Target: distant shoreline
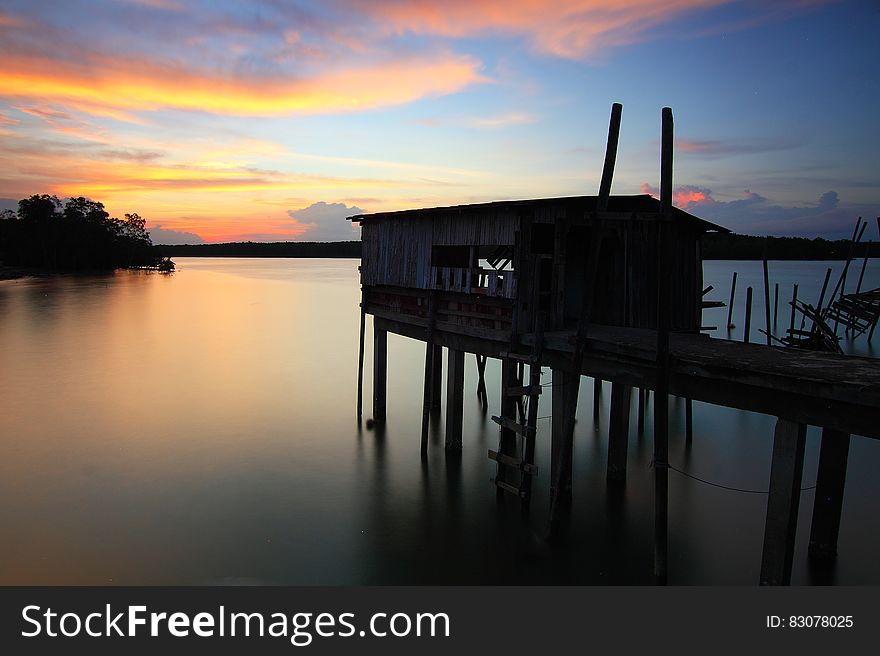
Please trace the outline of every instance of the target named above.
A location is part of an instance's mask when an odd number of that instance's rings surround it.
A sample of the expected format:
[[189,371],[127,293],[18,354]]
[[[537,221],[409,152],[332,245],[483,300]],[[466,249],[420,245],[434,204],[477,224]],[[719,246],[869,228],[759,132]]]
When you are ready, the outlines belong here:
[[[765,257],[769,260],[845,260],[852,249],[849,240],[810,239],[798,237],[762,237],[732,234],[711,233],[704,235],[701,247],[703,260],[761,260]],[[156,245],[157,250],[165,257],[262,257],[285,258],[361,258],[361,241],[346,241],[342,242],[236,242],[190,245]],[[858,243],[853,252],[853,258],[860,259],[866,256],[873,258],[880,257],[880,241]]]

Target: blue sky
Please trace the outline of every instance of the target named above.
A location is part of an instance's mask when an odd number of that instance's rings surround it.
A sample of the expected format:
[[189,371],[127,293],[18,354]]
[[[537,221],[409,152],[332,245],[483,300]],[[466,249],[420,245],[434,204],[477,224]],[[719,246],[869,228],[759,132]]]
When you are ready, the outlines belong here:
[[139,212],[162,240],[318,240],[357,237],[341,219],[349,213],[494,200],[597,193],[611,102],[625,104],[613,193],[652,192],[658,184],[660,107],[673,106],[676,125],[676,203],[698,215],[746,233],[848,237],[858,215],[872,219],[866,238],[876,239],[872,218],[880,212],[880,148],[875,115],[880,102],[880,6],[877,2],[653,0],[461,1],[334,0],[318,3],[266,0],[243,2],[165,0],[5,2],[0,5],[0,202],[8,206],[30,194],[84,195],[104,202],[112,213]]

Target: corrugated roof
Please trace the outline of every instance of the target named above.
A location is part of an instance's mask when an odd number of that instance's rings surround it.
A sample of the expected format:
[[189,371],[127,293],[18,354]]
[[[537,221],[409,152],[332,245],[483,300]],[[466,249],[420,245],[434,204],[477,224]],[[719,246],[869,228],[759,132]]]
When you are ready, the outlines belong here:
[[[561,205],[572,206],[579,211],[589,212],[596,211],[598,196],[577,196],[534,199],[510,200],[471,204],[360,214],[348,217],[353,223],[392,217],[412,216],[414,220],[425,218],[437,213],[446,213],[454,211],[464,212],[501,211],[511,209],[528,209],[548,205]],[[638,195],[618,195],[609,197],[608,212],[632,212],[657,213],[660,209],[660,201],[647,193]],[[673,208],[673,214],[676,218],[697,222],[707,231],[730,232],[727,228],[704,220],[679,208]]]

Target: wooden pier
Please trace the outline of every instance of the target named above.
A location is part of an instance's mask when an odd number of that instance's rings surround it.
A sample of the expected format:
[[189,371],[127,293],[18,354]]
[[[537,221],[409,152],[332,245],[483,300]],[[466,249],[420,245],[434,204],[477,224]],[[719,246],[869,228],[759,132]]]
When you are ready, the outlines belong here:
[[[426,453],[428,414],[441,403],[442,350],[447,348],[446,447],[451,450],[467,449],[467,436],[462,434],[464,359],[466,353],[502,360],[501,406],[492,418],[499,424],[499,446],[487,454],[498,465],[495,482],[499,495],[512,494],[527,508],[535,481],[548,481],[551,493],[551,538],[562,507],[571,502],[572,447],[580,375],[611,384],[611,414],[607,469],[609,482],[625,486],[628,425],[632,388],[638,388],[639,422],[643,424],[645,394],[654,391],[655,575],[659,583],[666,582],[667,475],[667,395],[685,398],[687,413],[693,400],[776,416],[760,583],[787,584],[790,580],[807,424],[823,428],[810,546],[811,558],[832,558],[836,555],[850,434],[880,439],[880,370],[876,360],[714,339],[700,333],[703,308],[719,304],[703,300],[700,235],[723,228],[672,207],[672,114],[664,109],[662,122],[661,197],[609,195],[622,110],[614,106],[599,196],[512,201],[352,216],[362,227],[362,311],[374,317],[373,420],[386,420],[387,333],[426,341],[422,449]],[[551,471],[539,480],[534,460],[541,366],[552,369]],[[765,281],[765,309],[769,323],[769,283]]]

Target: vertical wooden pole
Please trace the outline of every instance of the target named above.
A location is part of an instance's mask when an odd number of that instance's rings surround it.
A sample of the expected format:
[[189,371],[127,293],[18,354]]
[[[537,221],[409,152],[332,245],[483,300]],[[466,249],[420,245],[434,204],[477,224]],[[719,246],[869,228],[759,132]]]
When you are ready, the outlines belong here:
[[363,400],[363,377],[365,346],[365,309],[363,297],[363,292],[362,292],[360,312],[359,347],[358,360],[357,402],[357,418],[360,423],[362,418]]
[[645,415],[646,405],[647,401],[646,396],[646,392],[644,388],[639,388],[637,401],[638,405],[637,422],[637,429],[639,434],[644,433]]
[[446,432],[445,445],[447,450],[461,450],[462,445],[464,375],[464,367],[465,355],[464,351],[448,348],[447,384],[446,421]]
[[850,440],[850,435],[824,427],[822,434],[810,539],[809,544],[809,554],[812,559],[829,560],[836,558]]
[[597,204],[597,210],[602,211],[607,210],[614,169],[616,161],[622,112],[622,105],[615,102],[612,106],[605,157]]
[[594,419],[598,420],[600,415],[601,400],[601,396],[603,381],[601,378],[595,377],[593,383],[593,413]]
[[693,401],[689,398],[685,398],[685,413],[686,435],[686,442],[691,443],[693,436]]
[[667,581],[668,559],[667,549],[668,545],[668,357],[670,320],[669,315],[668,234],[672,216],[673,160],[673,118],[671,108],[664,107],[662,111],[661,154],[661,216],[658,224],[657,295],[657,376],[654,406],[654,454],[655,497],[654,572],[656,582],[664,586]]
[[431,393],[431,410],[439,410],[441,407],[442,387],[443,362],[443,347],[435,344],[433,350]]
[[564,430],[567,409],[565,403],[570,394],[569,386],[573,384],[579,384],[579,376],[577,379],[569,372],[563,369],[552,369],[551,468],[551,498],[555,498],[562,507],[571,504],[572,486],[572,471],[573,441],[565,439]]
[[767,259],[765,257],[763,261],[764,297],[765,305],[765,321],[766,343],[769,347],[771,344],[771,328],[770,305],[769,276]]
[[387,370],[387,331],[377,326],[374,320],[373,369],[373,418],[375,422],[380,423],[386,420]]
[[624,481],[626,476],[630,406],[631,396],[631,387],[623,384],[613,383],[611,393],[611,402],[609,432],[607,475],[608,482]]
[[[507,358],[502,360],[501,383],[501,417],[514,418],[516,411],[516,397],[510,396],[506,393],[508,388],[516,386],[516,366],[514,361]],[[503,426],[500,428],[499,449],[499,454],[514,456],[516,449],[517,434],[510,429]],[[496,480],[519,487],[518,482],[510,474],[517,471],[510,472],[510,467],[498,461]],[[504,490],[499,486],[497,492],[499,497],[504,496]]]
[[772,460],[760,579],[761,585],[790,585],[791,576],[806,439],[806,425],[779,418],[776,425]]
[[433,369],[435,353],[433,335],[436,318],[436,292],[432,291],[428,299],[428,322],[426,339],[423,393],[423,407],[421,433],[421,445],[420,450],[423,458],[427,457],[429,423],[432,400],[433,376]]
[[728,306],[728,313],[727,326],[728,330],[732,329],[734,326],[732,322],[734,307],[735,291],[736,287],[737,273],[738,272],[734,271],[732,280],[729,303]]
[[743,341],[747,343],[750,341],[750,328],[751,316],[752,294],[752,288],[748,287],[747,289],[745,315],[745,321]]
[[774,294],[773,317],[773,322],[774,332],[777,326],[778,312],[779,290],[779,283],[777,282],[774,287]]
[[794,329],[796,310],[796,308],[798,293],[798,284],[793,284],[793,290],[791,304],[790,320],[789,333],[792,338],[794,337],[793,333]]

